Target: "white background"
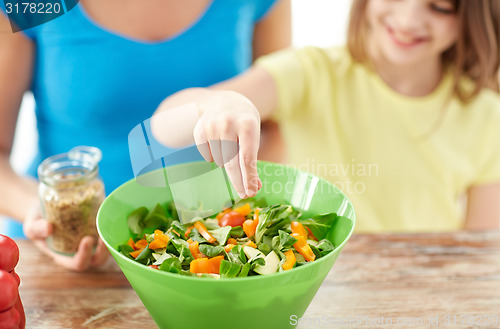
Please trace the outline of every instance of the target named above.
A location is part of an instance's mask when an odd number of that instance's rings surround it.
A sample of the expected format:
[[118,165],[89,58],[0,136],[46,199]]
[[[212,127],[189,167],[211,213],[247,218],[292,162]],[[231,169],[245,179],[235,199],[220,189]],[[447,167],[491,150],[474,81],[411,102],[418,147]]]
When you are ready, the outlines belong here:
[[[293,42],[293,47],[301,47],[306,45],[327,46],[343,44],[345,40],[346,28],[348,20],[348,16],[351,0],[292,0],[292,20]],[[13,151],[11,158],[11,164],[18,173],[24,172],[27,168],[36,151],[36,144],[37,140],[36,129],[36,124],[34,116],[34,101],[31,94],[27,94],[24,98],[18,120]]]

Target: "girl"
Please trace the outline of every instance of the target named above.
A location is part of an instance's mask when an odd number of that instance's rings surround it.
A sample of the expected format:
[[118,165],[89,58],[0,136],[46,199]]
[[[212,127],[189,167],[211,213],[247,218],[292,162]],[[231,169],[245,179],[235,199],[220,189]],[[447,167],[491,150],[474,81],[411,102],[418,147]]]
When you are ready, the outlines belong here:
[[133,176],[129,158],[127,139],[129,131],[139,122],[150,116],[166,96],[188,87],[197,86],[208,86],[227,79],[247,69],[256,57],[288,46],[290,41],[289,0],[246,0],[242,1],[222,0],[151,0],[146,2],[134,0],[81,0],[74,8],[62,16],[37,27],[13,34],[5,13],[10,10],[0,0],[0,213],[24,222],[24,233],[60,264],[71,269],[79,270],[104,262],[106,254],[104,244],[100,244],[96,254],[92,255],[92,240],[89,236],[82,240],[78,254],[70,259],[52,252],[43,244],[52,229],[40,215],[36,179],[21,177],[12,170],[9,161],[17,115],[24,92],[30,88],[35,96],[38,134],[38,153],[27,173],[34,178],[39,162],[52,155],[65,152],[75,146],[88,145],[99,147],[103,152],[100,173],[109,192]]
[[[498,76],[499,69],[500,1],[494,0],[354,0],[352,8],[347,47],[330,49],[309,48],[283,51],[263,58],[246,73],[208,89],[188,89],[166,99],[156,112],[163,112],[153,118],[153,133],[165,144],[175,144],[185,138],[182,130],[166,130],[165,118],[192,122],[174,109],[183,104],[196,103],[199,119],[188,129],[206,159],[225,166],[236,190],[242,196],[253,196],[261,186],[255,166],[259,141],[259,120],[273,117],[281,123],[290,164],[323,176],[344,190],[353,203],[358,215],[357,230],[361,232],[404,231],[418,231],[499,228],[500,216],[500,102]],[[240,147],[238,157],[228,157],[222,140],[236,141]],[[463,196],[468,201],[460,203]]]

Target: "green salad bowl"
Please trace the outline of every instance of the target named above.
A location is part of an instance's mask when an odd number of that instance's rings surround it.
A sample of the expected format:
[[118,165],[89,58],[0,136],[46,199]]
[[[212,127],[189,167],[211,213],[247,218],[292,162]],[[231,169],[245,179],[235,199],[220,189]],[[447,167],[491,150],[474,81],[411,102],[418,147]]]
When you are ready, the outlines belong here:
[[[133,179],[119,187],[106,198],[99,211],[97,218],[97,225],[100,236],[157,325],[163,329],[205,328],[210,329],[268,329],[293,328],[296,323],[296,319],[301,318],[354,230],[355,214],[351,203],[344,194],[332,184],[311,174],[289,167],[272,163],[258,162],[258,172],[263,185],[256,198],[263,198],[270,204],[288,204],[303,211],[305,218],[313,215],[336,212],[339,216],[325,237],[335,245],[335,250],[318,260],[293,269],[268,275],[226,279],[203,278],[180,275],[149,268],[126,257],[117,250],[118,246],[125,243],[132,236],[127,225],[127,217],[134,209],[144,206],[151,209],[158,203],[165,204],[173,199],[171,189],[147,187]],[[193,171],[206,164],[196,162],[177,166],[182,172]],[[162,180],[165,174],[161,169],[147,174],[153,180]]]

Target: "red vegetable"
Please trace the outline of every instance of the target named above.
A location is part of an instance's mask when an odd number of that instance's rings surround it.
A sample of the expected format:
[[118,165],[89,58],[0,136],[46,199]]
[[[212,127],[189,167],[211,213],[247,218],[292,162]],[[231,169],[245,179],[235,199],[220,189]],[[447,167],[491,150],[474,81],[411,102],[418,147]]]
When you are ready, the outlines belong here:
[[10,307],[9,309],[2,312],[0,312],[0,329],[11,329],[24,328],[24,319],[21,323],[21,316],[17,308],[15,307]]
[[246,217],[239,212],[233,211],[226,213],[219,222],[220,227],[229,226],[235,227],[240,226],[245,222],[246,218]]
[[24,329],[25,327],[25,322],[26,322],[24,309],[20,298],[18,294],[18,298],[16,303],[13,308],[14,308],[17,310],[20,317],[20,321],[19,324],[18,329]]
[[8,272],[12,271],[17,264],[19,259],[19,251],[18,247],[14,241],[10,238],[4,235],[0,235],[0,269]]
[[5,271],[0,270],[0,312],[7,310],[13,306],[16,302],[18,298],[18,287],[17,282],[11,274]]

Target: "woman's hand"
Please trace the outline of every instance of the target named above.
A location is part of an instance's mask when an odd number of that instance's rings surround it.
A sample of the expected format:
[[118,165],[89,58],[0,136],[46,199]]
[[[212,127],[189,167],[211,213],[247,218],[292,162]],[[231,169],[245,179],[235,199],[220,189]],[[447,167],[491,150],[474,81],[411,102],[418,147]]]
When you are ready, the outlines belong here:
[[85,236],[80,242],[78,250],[73,257],[65,256],[52,251],[48,246],[45,239],[52,234],[52,226],[43,218],[39,204],[35,203],[29,210],[24,222],[23,227],[24,234],[43,252],[54,260],[58,264],[66,268],[76,271],[84,271],[90,267],[96,267],[105,263],[109,256],[109,254],[103,242],[99,239],[95,252],[93,252],[95,241],[93,237],[89,236]]

